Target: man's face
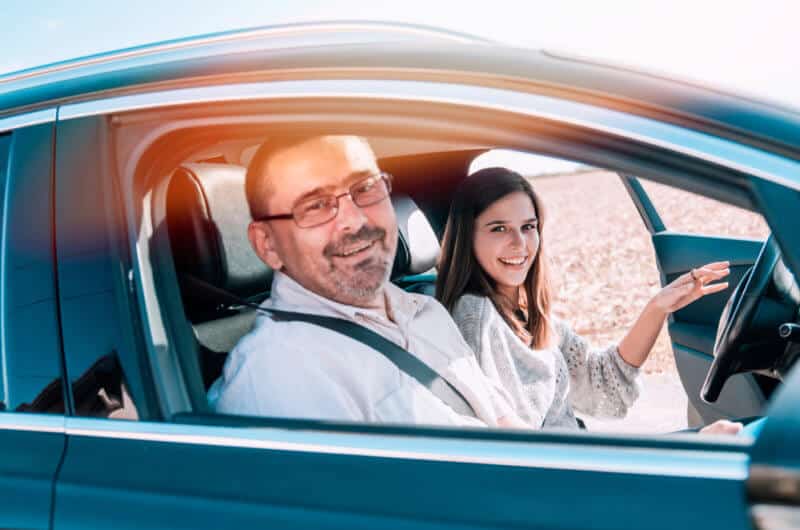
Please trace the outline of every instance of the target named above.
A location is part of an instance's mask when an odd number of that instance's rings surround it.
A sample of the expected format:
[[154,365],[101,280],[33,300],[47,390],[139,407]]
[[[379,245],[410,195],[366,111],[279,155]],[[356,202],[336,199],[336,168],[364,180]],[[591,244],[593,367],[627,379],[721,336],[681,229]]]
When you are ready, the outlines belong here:
[[[306,288],[320,295],[344,304],[366,307],[382,305],[383,287],[389,279],[397,245],[397,228],[395,214],[389,198],[363,208],[355,205],[349,196],[339,197],[339,211],[335,218],[321,225],[301,229],[292,219],[263,222],[255,221],[249,226],[249,238],[258,255],[275,270],[281,270]],[[379,171],[374,155],[366,142],[356,137],[320,137],[273,155],[267,164],[263,176],[268,180],[262,188],[267,212],[271,215],[291,212],[299,199],[329,193],[337,195],[347,191],[352,184]]]

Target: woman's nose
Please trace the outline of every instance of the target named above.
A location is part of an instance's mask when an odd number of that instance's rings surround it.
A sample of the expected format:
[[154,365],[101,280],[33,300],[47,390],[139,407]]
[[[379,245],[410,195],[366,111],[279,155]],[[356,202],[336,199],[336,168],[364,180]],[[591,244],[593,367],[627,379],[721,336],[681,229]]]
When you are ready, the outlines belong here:
[[524,236],[520,230],[510,230],[510,237],[511,239],[510,244],[512,248],[523,248],[525,245],[525,240]]

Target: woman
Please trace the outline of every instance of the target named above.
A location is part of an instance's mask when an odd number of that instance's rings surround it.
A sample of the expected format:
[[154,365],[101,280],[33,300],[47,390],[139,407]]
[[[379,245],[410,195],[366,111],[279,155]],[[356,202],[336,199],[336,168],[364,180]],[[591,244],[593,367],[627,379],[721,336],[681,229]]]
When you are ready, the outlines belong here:
[[[726,289],[727,283],[708,284],[729,274],[728,262],[711,263],[683,275],[665,287],[648,302],[638,319],[619,344],[603,350],[590,350],[586,342],[566,324],[551,315],[551,292],[542,237],[545,215],[541,202],[526,179],[506,168],[486,168],[467,178],[455,194],[445,231],[436,296],[451,312],[466,340],[474,350],[484,371],[503,385],[511,395],[519,415],[530,424],[540,427],[579,428],[573,408],[590,415],[622,417],[638,396],[636,376],[648,356],[667,315],[705,295]],[[728,422],[714,425],[709,432],[737,432],[741,426]]]

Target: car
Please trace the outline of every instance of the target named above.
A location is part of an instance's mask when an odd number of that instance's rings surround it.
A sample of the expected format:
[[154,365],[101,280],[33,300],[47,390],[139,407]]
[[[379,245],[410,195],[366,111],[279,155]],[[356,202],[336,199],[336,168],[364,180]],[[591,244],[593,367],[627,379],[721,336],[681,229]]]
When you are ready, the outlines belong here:
[[[217,528],[230,527],[331,528],[772,528],[800,526],[800,371],[795,367],[800,348],[800,112],[719,91],[558,53],[519,49],[433,28],[385,23],[344,22],[280,26],[179,40],[89,57],[0,76],[0,257],[0,335],[2,342],[2,405],[0,421],[0,526],[11,528]],[[231,348],[252,322],[254,312],[239,300],[258,301],[268,295],[270,271],[253,256],[244,231],[249,220],[242,185],[246,165],[260,141],[283,133],[355,133],[369,138],[384,169],[393,174],[401,243],[392,280],[409,290],[430,294],[449,197],[479,155],[497,147],[567,159],[618,173],[650,234],[662,285],[703,262],[731,259],[731,289],[676,312],[668,325],[680,377],[698,420],[764,416],[758,437],[657,436],[347,423],[216,414],[205,395]],[[653,181],[762,214],[772,233],[764,240],[679,233],[666,226],[641,181]]]

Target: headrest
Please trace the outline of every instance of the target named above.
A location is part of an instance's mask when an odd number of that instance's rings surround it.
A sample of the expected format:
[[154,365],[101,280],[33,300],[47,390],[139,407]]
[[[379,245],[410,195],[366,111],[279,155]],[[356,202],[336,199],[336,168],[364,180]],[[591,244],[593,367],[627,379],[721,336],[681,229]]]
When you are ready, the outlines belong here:
[[433,229],[425,215],[408,195],[392,195],[392,201],[396,214],[399,232],[398,247],[392,274],[392,279],[427,272],[435,266],[440,250],[439,241]]
[[246,228],[251,220],[245,194],[245,168],[233,165],[205,163],[186,163],[176,170],[171,179],[167,194],[167,220],[174,260],[179,274],[188,274],[246,299],[269,291],[273,272],[255,254],[248,239]]

